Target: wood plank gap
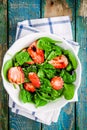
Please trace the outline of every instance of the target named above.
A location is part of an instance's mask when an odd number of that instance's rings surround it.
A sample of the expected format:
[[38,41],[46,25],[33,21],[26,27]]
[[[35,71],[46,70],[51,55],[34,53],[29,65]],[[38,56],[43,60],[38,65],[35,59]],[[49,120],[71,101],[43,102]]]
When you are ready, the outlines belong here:
[[40,0],[40,18],[42,18],[42,3],[43,5],[42,1],[43,0]]

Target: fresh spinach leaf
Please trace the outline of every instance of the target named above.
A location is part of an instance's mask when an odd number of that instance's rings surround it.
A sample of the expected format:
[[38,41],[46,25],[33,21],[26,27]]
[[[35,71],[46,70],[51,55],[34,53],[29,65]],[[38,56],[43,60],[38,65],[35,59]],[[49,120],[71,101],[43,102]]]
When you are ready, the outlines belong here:
[[35,107],[36,106],[37,107],[46,105],[48,102],[40,98],[41,97],[36,94],[34,96]]
[[36,65],[29,65],[31,66],[27,67],[27,72],[30,73],[28,72],[33,72],[37,73],[37,69]]
[[37,94],[39,97],[41,99],[45,101],[49,101],[49,99],[46,97],[48,97],[46,92],[46,94],[42,92],[37,92]]
[[40,92],[51,93],[52,87],[50,85],[42,84],[39,89]]
[[41,84],[44,84],[46,86],[51,86],[50,82],[51,81],[45,78],[40,78]]
[[[46,60],[50,60],[54,58],[54,57],[62,54],[62,49],[58,46],[53,44],[52,46],[51,44],[51,50],[50,51],[46,50],[45,51],[45,58]],[[52,58],[51,59],[51,57],[52,57]]]
[[38,40],[37,45],[37,47],[41,49],[46,51],[50,51],[52,47],[51,46],[50,42],[46,41],[42,40],[44,39],[39,39],[41,40]]
[[47,60],[50,60],[56,57],[57,56],[61,55],[61,51],[57,52],[59,51],[50,51],[52,52],[48,55]]
[[69,100],[73,98],[75,89],[75,85],[73,84],[64,84],[64,91],[63,92],[65,99]]
[[21,51],[21,52],[16,54],[15,57],[15,59],[19,65],[22,65],[27,62],[32,61],[31,57],[30,57],[28,52],[25,52]]
[[64,50],[62,47],[61,47],[55,44],[52,44],[52,49],[59,52],[61,51],[62,54]]
[[69,71],[73,70],[73,66],[71,64],[70,62],[66,68],[67,71]]
[[50,79],[54,77],[56,73],[56,69],[43,69],[43,71],[44,71],[47,78]]
[[39,78],[40,77],[41,78],[45,77],[45,75],[43,69],[39,69],[37,74]]
[[57,42],[61,43],[61,41],[56,41],[50,38],[47,37],[43,37],[39,39],[37,43],[37,47],[43,50],[45,50],[50,51],[52,48],[52,43],[57,43]]
[[44,63],[40,66],[44,69],[54,69],[53,65],[52,65],[48,63]]
[[19,99],[25,103],[28,102],[32,102],[32,99],[33,95],[29,92],[24,89],[21,89],[19,95]]
[[29,72],[33,72],[37,73],[37,67],[35,65],[31,65],[27,67],[24,67],[23,70],[26,78],[28,76]]
[[50,92],[52,100],[56,100],[55,99],[60,97],[62,95],[63,89],[57,90],[52,89],[51,94]]
[[39,89],[39,90],[43,92],[47,92],[48,93],[49,91],[50,93],[52,88],[49,80],[45,78],[40,78],[41,85]]
[[44,92],[40,92],[40,94],[41,98],[47,101],[50,101],[51,99],[51,95],[48,93]]
[[62,70],[60,74],[60,75],[63,79],[65,83],[71,83],[75,81],[76,79],[76,72],[74,70],[72,74],[71,74],[65,70]]
[[78,65],[77,59],[76,58],[74,54],[70,51],[69,52],[69,58],[72,64],[74,69],[76,69]]
[[55,40],[48,37],[43,37],[38,40],[41,40],[46,41],[50,43],[62,43],[62,41]]
[[44,55],[45,58],[46,60],[51,51],[45,50],[44,53]]
[[74,53],[69,50],[64,50],[64,54],[67,55],[74,69],[76,69],[78,65],[78,62],[74,54],[72,54]]
[[22,68],[24,73],[25,77],[29,77],[28,76],[27,68]]

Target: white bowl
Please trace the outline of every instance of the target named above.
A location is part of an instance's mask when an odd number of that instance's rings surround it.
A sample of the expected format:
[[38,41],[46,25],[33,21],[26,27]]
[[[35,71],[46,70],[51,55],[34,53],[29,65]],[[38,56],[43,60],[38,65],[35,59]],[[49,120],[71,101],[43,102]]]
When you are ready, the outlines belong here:
[[77,92],[80,85],[81,79],[81,65],[79,59],[74,50],[72,46],[67,43],[67,41],[66,41],[60,37],[56,35],[52,34],[44,33],[33,33],[35,34],[28,35],[16,41],[8,50],[5,55],[3,60],[3,64],[4,65],[6,61],[10,59],[19,51],[24,48],[28,47],[31,43],[39,38],[44,37],[49,37],[55,40],[60,40],[64,43],[60,44],[59,45],[65,49],[69,49],[70,50],[74,53],[76,58],[78,62],[78,66],[76,70],[77,76],[75,83],[74,83],[76,87],[75,89],[75,93],[73,99],[69,100],[66,100],[63,96],[54,101],[53,101],[42,107],[38,107],[37,109],[34,105],[35,104],[27,103],[22,103],[19,99],[18,97],[20,89],[19,88],[18,86],[17,89],[14,88],[12,84],[6,81],[3,74],[3,66],[2,67],[2,76],[4,87],[9,95],[16,104],[25,109],[28,111],[32,112],[32,111],[36,112],[40,111],[38,112],[43,111],[41,112],[46,111],[54,110],[59,109],[60,109],[66,104],[69,102],[76,101],[77,99]]

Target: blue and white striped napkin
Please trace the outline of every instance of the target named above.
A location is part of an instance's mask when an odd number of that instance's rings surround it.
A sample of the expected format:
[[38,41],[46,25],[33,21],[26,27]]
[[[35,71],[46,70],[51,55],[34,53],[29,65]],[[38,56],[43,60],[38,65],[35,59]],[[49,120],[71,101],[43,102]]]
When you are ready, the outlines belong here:
[[[60,17],[45,18],[39,19],[27,20],[20,22],[18,22],[16,36],[16,40],[20,38],[25,36],[26,35],[33,33],[37,33],[44,32],[53,33],[62,37],[67,40],[68,43],[72,45],[75,50],[76,54],[78,54],[79,47],[78,43],[77,43],[73,41],[71,25],[70,18],[67,16],[62,16]],[[60,112],[61,109],[54,110],[46,112],[44,110],[43,114],[42,112],[38,112],[38,113],[32,111],[32,112],[27,111],[20,107],[9,97],[9,106],[14,113],[24,116],[33,120],[35,120],[42,123],[49,125],[53,122],[57,122],[58,120],[58,119]],[[78,95],[75,100],[73,101],[77,101],[78,99]]]

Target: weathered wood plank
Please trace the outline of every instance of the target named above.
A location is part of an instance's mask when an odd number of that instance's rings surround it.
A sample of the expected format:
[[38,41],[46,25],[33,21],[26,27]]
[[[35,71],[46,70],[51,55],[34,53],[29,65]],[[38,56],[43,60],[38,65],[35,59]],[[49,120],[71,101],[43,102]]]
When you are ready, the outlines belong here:
[[[7,1],[5,0],[1,0],[0,3],[0,70],[1,70],[3,58],[5,51],[6,53],[7,47],[7,43],[6,45],[7,39]],[[3,86],[1,75],[0,76],[0,130],[7,130],[8,128],[8,99],[7,94]]]
[[82,0],[81,2],[81,6],[80,3],[80,1],[78,0],[77,1],[78,8],[79,7],[81,8],[77,11],[76,20],[76,29],[77,27],[76,34],[76,41],[78,41],[80,45],[79,57],[81,61],[82,67],[82,76],[81,83],[78,93],[79,97],[79,101],[76,104],[76,129],[79,130],[87,130],[87,2],[86,0]]
[[[15,36],[16,32],[17,22],[19,22],[27,19],[31,19],[40,18],[40,0],[32,0],[34,1],[28,0],[8,0],[8,4],[9,8],[8,7],[9,23],[9,48],[12,45],[15,40]],[[9,110],[9,129],[14,130],[40,130],[41,128],[41,124],[37,122],[34,121],[22,116],[12,113],[10,109]]]
[[7,41],[6,42],[7,38],[7,23],[6,25],[7,19],[7,0],[4,0],[0,1],[0,45],[2,43],[6,43]]
[[79,3],[79,0],[78,2],[78,6],[80,6],[79,13],[80,16],[87,17],[87,0],[82,0],[81,2],[81,6]]
[[[0,130],[7,130],[8,124],[8,97],[6,92],[3,86],[2,81],[1,74],[0,77]],[[0,69],[1,71],[3,57],[5,52],[6,52],[7,48],[7,45],[5,44],[0,44]]]
[[46,3],[44,15],[44,17],[48,17],[61,16],[65,16],[70,15],[68,16],[72,17],[72,11],[70,7],[69,7],[67,2],[66,1],[66,0],[61,1],[63,0],[47,0]]
[[31,19],[40,18],[40,0],[34,1],[36,0],[31,1],[27,0],[8,0],[8,4],[9,8],[8,7],[9,11],[8,9],[9,21],[9,46],[11,46],[15,40],[16,29],[17,23],[18,22],[28,19]]

